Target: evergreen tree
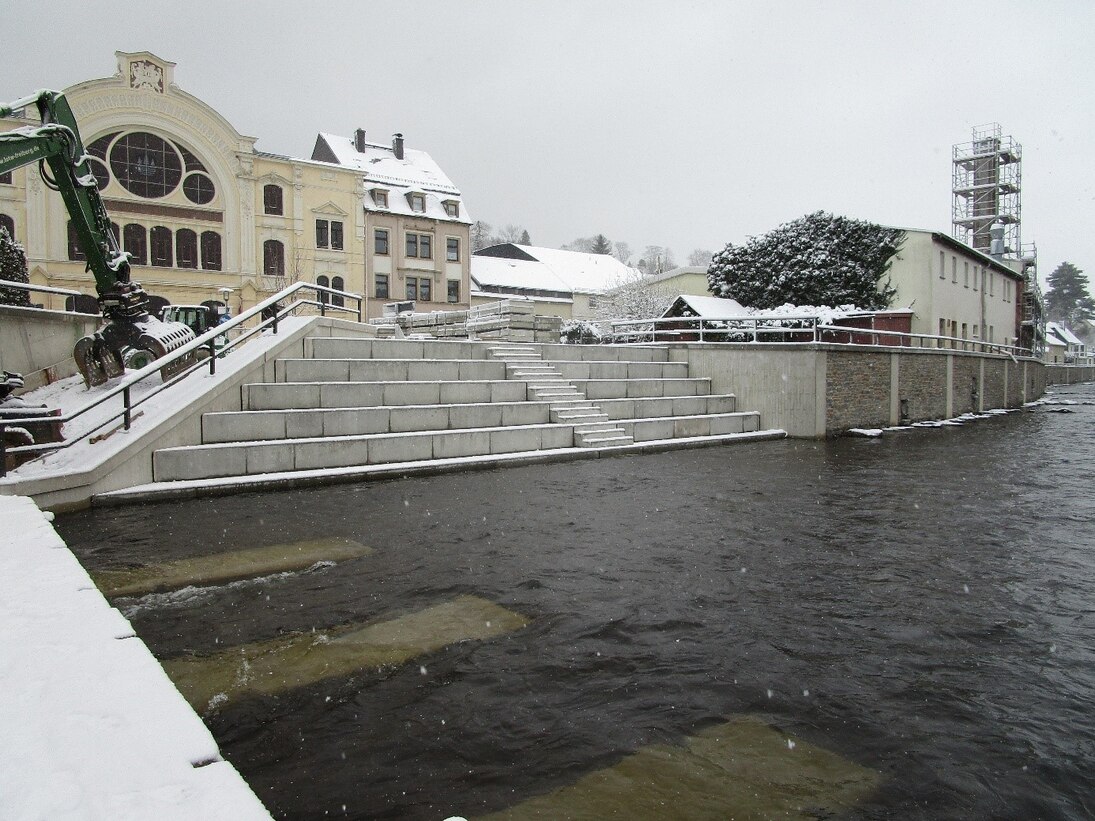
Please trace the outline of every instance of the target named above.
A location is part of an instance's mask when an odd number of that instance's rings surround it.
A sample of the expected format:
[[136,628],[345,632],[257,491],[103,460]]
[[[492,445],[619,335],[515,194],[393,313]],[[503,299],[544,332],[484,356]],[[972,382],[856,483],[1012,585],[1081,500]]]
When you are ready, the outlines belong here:
[[1050,320],[1060,322],[1071,329],[1077,329],[1085,319],[1095,318],[1095,302],[1088,291],[1088,282],[1081,269],[1066,261],[1061,263],[1048,277],[1049,290],[1045,293],[1045,302],[1047,315]]
[[602,234],[599,234],[594,237],[591,252],[595,254],[608,255],[612,254],[613,247],[611,242]]
[[854,305],[862,309],[875,310],[888,308],[897,289],[882,280],[905,237],[902,231],[819,211],[782,225],[760,237],[751,237],[741,246],[728,245],[715,255],[708,269],[709,286],[713,295],[734,299],[748,307],[765,310],[788,304],[824,306]]
[[526,246],[532,246],[531,238],[527,229],[522,231],[518,244]]
[[[13,240],[9,235],[6,228],[0,226],[0,279],[29,285],[29,277],[26,257],[23,247]],[[30,308],[29,292],[21,289],[0,287],[0,304],[4,304]]]

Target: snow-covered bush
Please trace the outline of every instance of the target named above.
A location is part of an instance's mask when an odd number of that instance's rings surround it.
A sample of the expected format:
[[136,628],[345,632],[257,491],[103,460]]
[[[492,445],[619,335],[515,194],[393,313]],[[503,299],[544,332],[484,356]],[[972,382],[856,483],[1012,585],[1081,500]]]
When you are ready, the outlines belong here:
[[561,341],[568,344],[598,344],[601,340],[602,334],[596,323],[585,320],[565,320],[561,326]]
[[751,237],[741,246],[728,245],[714,257],[708,269],[708,280],[713,295],[733,299],[746,306],[763,311],[785,305],[856,305],[865,310],[879,310],[888,308],[896,291],[884,277],[905,236],[903,231],[819,211],[782,225],[760,237]]
[[[0,279],[29,285],[28,269],[24,248],[10,237],[5,227],[0,227]],[[4,304],[25,307],[30,307],[29,292],[21,289],[0,287],[0,304]]]

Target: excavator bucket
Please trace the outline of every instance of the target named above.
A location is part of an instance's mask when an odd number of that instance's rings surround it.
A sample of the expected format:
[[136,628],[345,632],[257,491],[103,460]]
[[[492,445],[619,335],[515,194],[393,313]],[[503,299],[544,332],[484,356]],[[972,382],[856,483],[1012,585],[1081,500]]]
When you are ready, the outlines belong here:
[[[153,360],[161,358],[196,338],[193,331],[186,324],[175,322],[159,322],[155,328],[146,328],[137,340],[136,348],[151,352]],[[191,353],[171,362],[161,368],[161,378],[166,381],[185,370],[197,361],[196,355]]]

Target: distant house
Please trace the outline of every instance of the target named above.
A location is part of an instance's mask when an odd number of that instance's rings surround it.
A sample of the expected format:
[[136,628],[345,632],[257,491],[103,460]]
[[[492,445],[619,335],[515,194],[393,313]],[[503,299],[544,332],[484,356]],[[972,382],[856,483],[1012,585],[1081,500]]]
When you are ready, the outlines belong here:
[[592,318],[597,297],[632,278],[642,276],[637,270],[626,266],[613,256],[505,243],[478,250],[471,256],[472,304],[476,305],[511,297],[521,297],[534,300],[537,314],[579,319]]
[[684,295],[709,296],[710,292],[706,267],[690,266],[681,266],[656,275],[643,276],[643,284],[670,292]]
[[1046,325],[1046,338],[1047,346],[1045,360],[1048,364],[1088,364],[1088,358],[1085,343],[1062,324],[1049,321]]

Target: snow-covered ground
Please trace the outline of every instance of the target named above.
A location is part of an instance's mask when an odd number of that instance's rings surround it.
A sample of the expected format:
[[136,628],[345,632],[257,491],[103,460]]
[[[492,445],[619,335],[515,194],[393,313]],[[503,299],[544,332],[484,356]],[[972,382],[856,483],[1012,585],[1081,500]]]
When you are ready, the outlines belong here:
[[123,616],[108,603],[50,524],[51,514],[41,512],[30,498],[0,495],[0,579],[4,580],[0,603],[0,723],[5,741],[0,746],[0,819],[77,819],[123,821],[142,819],[270,819],[269,814],[233,766],[222,759],[213,738]]
[[[149,399],[135,409],[131,430],[123,430],[121,417],[108,424],[95,435],[111,434],[96,443],[84,438],[67,447],[25,463],[8,474],[14,480],[36,478],[86,468],[114,454],[135,438],[170,416],[175,410],[203,394],[216,384],[230,379],[242,368],[285,339],[286,333],[299,329],[308,321],[308,317],[289,317],[280,322],[280,335],[265,333],[254,338],[225,358],[218,360],[215,375],[210,375],[206,369],[200,369],[166,390]],[[23,394],[17,397],[29,406],[45,405],[50,410],[59,409],[65,415],[78,411],[133,377],[128,372],[124,377],[96,387],[86,388],[80,376],[74,376]],[[123,400],[120,394],[91,409],[77,419],[64,423],[63,432],[66,440],[76,439],[122,410]],[[158,375],[133,384],[131,388],[132,402],[137,402],[161,385]]]

